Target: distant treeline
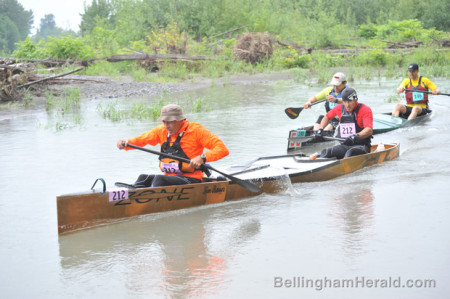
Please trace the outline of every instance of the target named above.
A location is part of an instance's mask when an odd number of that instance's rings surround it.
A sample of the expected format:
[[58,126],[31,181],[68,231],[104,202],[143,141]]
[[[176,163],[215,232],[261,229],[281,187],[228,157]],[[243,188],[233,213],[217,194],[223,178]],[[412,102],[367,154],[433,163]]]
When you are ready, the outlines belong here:
[[[247,31],[265,32],[278,35],[284,40],[295,41],[310,41],[312,45],[324,46],[337,37],[345,38],[349,30],[357,30],[360,25],[369,24],[379,25],[394,21],[415,19],[421,22],[424,28],[450,32],[450,19],[448,15],[450,8],[450,1],[446,0],[421,1],[411,0],[338,0],[331,1],[319,0],[147,0],[93,0],[90,5],[86,5],[78,33],[65,31],[56,27],[51,10],[40,22],[34,41],[52,35],[77,35],[86,36],[98,28],[114,31],[115,41],[121,46],[127,45],[132,41],[144,40],[151,32],[176,23],[181,32],[185,32],[198,39],[215,35],[233,28],[247,26]],[[28,36],[33,25],[33,12],[25,10],[18,0],[0,0],[0,52],[5,53],[13,51],[17,42]]]
[[331,1],[317,0],[164,0],[93,0],[91,5],[86,7],[80,26],[81,35],[90,34],[94,28],[100,24],[109,29],[116,30],[119,44],[126,44],[131,40],[139,40],[145,38],[151,31],[161,28],[165,28],[170,24],[176,22],[181,31],[185,31],[198,38],[215,35],[233,28],[247,26],[247,31],[266,32],[279,35],[284,39],[293,41],[298,40],[315,40],[317,35],[330,35],[345,38],[345,33],[350,28],[355,28],[363,24],[385,24],[389,21],[399,21],[409,19],[418,19],[426,29],[434,28],[441,31],[450,31],[450,19],[448,15],[450,8],[450,1],[446,0],[423,1],[409,0],[337,0]]

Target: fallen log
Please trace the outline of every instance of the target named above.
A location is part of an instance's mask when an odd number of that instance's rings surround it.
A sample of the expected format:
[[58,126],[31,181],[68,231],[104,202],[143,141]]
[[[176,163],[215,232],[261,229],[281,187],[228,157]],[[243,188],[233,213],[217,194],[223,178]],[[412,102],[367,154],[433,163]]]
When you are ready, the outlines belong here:
[[313,51],[313,47],[303,47],[298,45],[294,43],[290,43],[279,40],[280,39],[275,39],[275,43],[276,42],[280,45],[286,47],[291,47],[298,51],[301,54],[309,54]]
[[420,41],[401,42],[394,42],[383,40],[380,41],[389,44],[388,47],[389,48],[416,48],[423,45],[424,43]]
[[207,38],[210,39],[215,38],[223,35],[228,34],[241,29],[248,27],[247,25],[245,26],[243,26],[233,29],[227,31],[213,36]]
[[30,82],[17,86],[17,88],[22,88],[28,86],[45,81],[61,77],[77,72],[84,69],[84,67],[80,67],[80,68],[74,70],[61,74],[49,77],[34,81]]
[[105,59],[109,62],[116,62],[134,60],[187,60],[191,61],[198,60],[210,60],[214,59],[214,57],[206,55],[189,56],[178,54],[158,54],[138,53],[132,54],[121,54],[110,56]]
[[0,69],[4,69],[3,70],[7,69],[12,70],[13,75],[14,74],[16,74],[33,71],[34,69],[34,65],[32,64],[25,64],[20,63],[16,64],[0,64]]
[[86,66],[91,63],[97,60],[99,60],[102,58],[95,58],[83,60],[61,59],[53,59],[49,58],[43,59],[25,59],[21,58],[17,59],[13,58],[0,58],[0,63],[9,64],[13,64],[17,63],[24,62],[35,64],[41,64],[47,67],[54,67],[61,66],[69,64],[72,65],[72,64]]

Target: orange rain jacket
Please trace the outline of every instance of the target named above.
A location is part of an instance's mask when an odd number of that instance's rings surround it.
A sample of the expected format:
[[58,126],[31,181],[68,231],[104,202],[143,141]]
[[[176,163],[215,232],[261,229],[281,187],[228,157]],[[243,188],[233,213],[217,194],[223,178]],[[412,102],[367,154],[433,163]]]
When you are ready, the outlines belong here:
[[[223,158],[229,154],[229,152],[224,143],[215,135],[198,123],[190,122],[186,119],[177,134],[170,136],[170,147],[174,143],[179,134],[185,130],[188,125],[188,128],[181,139],[180,144],[182,149],[187,156],[191,159],[202,154],[205,148],[209,149],[210,151],[205,152],[206,160],[208,162],[216,161]],[[164,143],[167,139],[168,132],[162,124],[145,133],[137,137],[129,138],[128,143],[143,147],[148,144],[153,146]],[[203,172],[201,170],[197,170],[192,173],[183,173],[184,176],[191,177],[201,180],[203,176]],[[133,148],[126,147],[125,150],[129,150]],[[164,173],[167,175],[176,175],[174,174]]]

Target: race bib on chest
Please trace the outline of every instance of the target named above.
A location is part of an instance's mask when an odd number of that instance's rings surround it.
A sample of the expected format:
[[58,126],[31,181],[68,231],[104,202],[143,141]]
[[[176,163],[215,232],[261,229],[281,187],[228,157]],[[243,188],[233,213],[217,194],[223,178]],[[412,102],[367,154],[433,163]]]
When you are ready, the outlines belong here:
[[160,166],[161,170],[165,173],[182,174],[181,170],[179,168],[179,164],[176,162],[172,162],[168,163],[164,162],[160,162]]
[[412,92],[412,97],[414,102],[418,102],[424,100],[424,93],[418,92]]
[[340,136],[344,138],[346,138],[352,135],[356,134],[356,128],[355,123],[340,123]]

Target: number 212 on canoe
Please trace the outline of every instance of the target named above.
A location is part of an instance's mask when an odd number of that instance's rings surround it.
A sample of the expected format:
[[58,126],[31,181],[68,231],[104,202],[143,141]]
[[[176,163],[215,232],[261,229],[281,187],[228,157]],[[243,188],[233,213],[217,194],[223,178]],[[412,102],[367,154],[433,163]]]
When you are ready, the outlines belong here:
[[116,189],[109,191],[109,202],[114,202],[128,199],[128,189]]

